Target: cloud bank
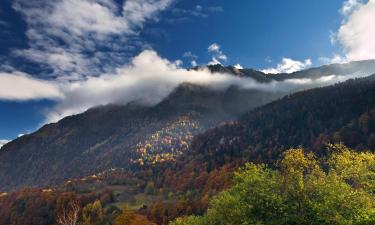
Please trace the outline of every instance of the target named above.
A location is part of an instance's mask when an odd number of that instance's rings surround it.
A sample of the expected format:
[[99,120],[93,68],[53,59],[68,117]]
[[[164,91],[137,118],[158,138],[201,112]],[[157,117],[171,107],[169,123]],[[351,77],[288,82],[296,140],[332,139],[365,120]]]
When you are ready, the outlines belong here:
[[328,85],[351,78],[367,75],[368,74],[355,74],[348,76],[334,75],[326,76],[316,79],[287,79],[283,81],[275,81],[267,83],[259,83],[253,79],[240,77],[228,74],[216,73],[212,73],[206,68],[198,70],[187,70],[180,67],[181,63],[177,61],[172,62],[159,56],[154,50],[145,50],[137,56],[133,58],[130,64],[125,66],[120,67],[112,73],[104,73],[98,76],[87,77],[86,79],[74,81],[59,81],[59,82],[36,79],[26,74],[14,72],[0,74],[0,100],[18,100],[51,99],[56,101],[56,105],[46,112],[46,122],[55,122],[67,116],[83,112],[90,108],[100,105],[104,105],[113,103],[118,104],[125,104],[136,101],[148,105],[154,105],[161,101],[166,97],[179,85],[186,82],[206,86],[218,90],[223,90],[233,85],[246,89],[252,89],[273,92],[290,93],[290,92],[308,88]]
[[23,101],[27,100],[44,99],[60,99],[63,97],[63,93],[59,90],[58,86],[55,82],[38,79],[23,73],[17,72],[11,73],[0,73],[0,100],[16,100]]
[[[276,81],[268,83],[260,83],[250,78],[242,78],[228,74],[212,73],[208,69],[194,70],[187,70],[181,67],[178,61],[172,62],[162,58],[154,51],[150,50],[145,50],[133,59],[129,65],[118,68],[114,73],[105,73],[99,76],[93,77],[89,77],[83,80],[74,81],[56,82],[35,79],[25,74],[14,73],[4,74],[0,74],[0,99],[17,100],[27,100],[44,98],[56,100],[57,104],[54,107],[46,112],[46,122],[55,122],[64,117],[82,112],[95,106],[113,103],[120,104],[125,104],[136,101],[148,105],[152,105],[161,101],[166,97],[179,85],[186,82],[207,86],[213,89],[223,90],[232,85],[247,89],[253,89],[274,92],[283,92],[288,93],[292,91],[311,87],[322,86],[332,84],[336,82],[351,78],[350,76],[331,75],[317,79],[288,79],[280,82]],[[14,84],[18,85],[15,89]]]
[[149,105],[158,103],[174,90],[180,84],[186,82],[202,85],[210,86],[213,88],[223,89],[233,84],[241,84],[241,79],[232,75],[222,74],[211,74],[208,70],[204,69],[198,71],[181,68],[179,61],[171,62],[158,56],[156,52],[151,50],[145,50],[133,59],[130,65],[119,68],[112,74],[106,74],[96,77],[90,77],[83,81],[71,82],[60,88],[64,94],[63,100],[52,110],[47,115],[49,123],[55,121],[69,115],[78,113],[94,106],[114,103],[125,104],[134,101]]

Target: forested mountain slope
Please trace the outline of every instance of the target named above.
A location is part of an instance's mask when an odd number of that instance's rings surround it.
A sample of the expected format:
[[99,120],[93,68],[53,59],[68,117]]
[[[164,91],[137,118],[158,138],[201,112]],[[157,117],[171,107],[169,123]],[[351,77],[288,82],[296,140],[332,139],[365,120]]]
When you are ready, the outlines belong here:
[[[0,221],[45,221],[36,224],[51,224],[66,202],[79,201],[82,208],[89,208],[96,203],[107,219],[113,219],[120,214],[118,207],[128,204],[136,215],[158,224],[165,225],[177,217],[193,214],[202,215],[209,205],[209,200],[221,191],[232,186],[232,173],[247,162],[266,163],[273,169],[280,169],[280,161],[285,151],[292,147],[303,146],[306,152],[313,151],[318,159],[325,159],[327,155],[326,143],[341,142],[357,150],[374,150],[375,116],[375,74],[369,77],[351,80],[331,86],[304,91],[289,95],[281,99],[249,111],[237,119],[233,119],[238,112],[236,108],[228,107],[233,101],[233,96],[237,96],[239,100],[246,96],[255,96],[254,91],[245,93],[234,87],[222,92],[213,91],[195,85],[185,84],[176,89],[169,97],[154,107],[141,106],[134,103],[126,106],[109,106],[94,108],[82,114],[66,118],[58,123],[47,125],[39,131],[7,144],[0,154],[2,187],[6,189],[24,184],[44,187],[51,182],[60,184],[43,189],[28,189],[18,192],[0,193],[0,206],[7,209],[0,211]],[[96,141],[110,139],[98,145]],[[218,123],[222,124],[211,129]],[[230,122],[221,122],[230,119]]]
[[[241,116],[239,120],[231,122],[209,130],[195,138],[188,153],[181,156],[174,169],[175,174],[167,171],[165,175],[166,180],[161,180],[159,184],[166,183],[176,190],[182,191],[194,186],[195,179],[201,175],[221,168],[236,167],[248,161],[260,163],[267,163],[275,167],[285,149],[301,146],[322,156],[326,153],[325,145],[329,143],[342,143],[355,149],[360,150],[368,149],[375,150],[375,74],[369,77],[351,80],[331,86],[296,93],[251,111]],[[195,178],[188,176],[188,174],[195,174]],[[179,178],[190,178],[184,181]]]
[[[281,82],[292,79],[315,79],[329,77],[336,73],[342,76],[363,76],[375,70],[375,61],[363,61],[344,64],[337,64],[315,68],[290,74],[267,74],[251,69],[239,69],[219,65],[207,66],[214,73],[226,73],[235,76],[254,79],[259,85],[275,82],[266,89],[249,88],[245,89],[230,85],[225,91],[186,83],[179,86],[165,99],[155,106],[144,106],[135,102],[127,105],[110,105],[93,108],[84,113],[65,118],[57,123],[46,125],[36,132],[19,138],[3,146],[0,153],[0,190],[26,186],[41,186],[58,183],[67,179],[85,176],[114,168],[120,168],[135,172],[147,165],[153,165],[165,162],[172,162],[190,148],[191,142],[196,135],[225,121],[233,120],[247,111],[263,105],[299,89],[278,89]],[[206,160],[221,164],[231,159],[222,158],[224,154],[215,154],[221,152],[232,151],[235,155],[247,160],[256,158],[261,162],[263,158],[270,159],[276,157],[284,147],[301,144],[308,145],[313,142],[319,144],[318,140],[326,138],[321,135],[323,129],[331,131],[333,127],[326,126],[326,120],[313,122],[317,119],[314,112],[323,106],[315,104],[326,100],[327,107],[337,101],[350,101],[350,97],[336,93],[330,98],[330,93],[309,99],[303,96],[294,103],[286,102],[284,107],[285,98],[273,109],[268,106],[248,114],[233,125],[229,125],[210,131],[196,140],[192,151],[198,151],[198,155],[205,151],[209,152]],[[334,126],[340,129],[341,123],[346,121],[357,113],[332,117],[327,113],[327,122],[332,118],[340,125]],[[332,110],[347,110],[344,105],[331,106]],[[309,123],[302,122],[309,115]],[[299,88],[305,89],[316,84],[309,85]],[[299,130],[301,126],[307,127],[304,131]],[[292,97],[296,99],[304,92]],[[309,106],[300,104],[310,102]],[[300,117],[298,110],[302,110]]]
[[235,87],[222,91],[190,84],[184,84],[179,87],[164,100],[155,106],[143,106],[136,103],[132,103],[125,106],[117,105],[102,106],[91,109],[84,113],[65,118],[56,123],[46,125],[36,132],[17,139],[3,146],[0,153],[0,188],[11,188],[25,186],[40,186],[57,183],[69,178],[85,176],[113,168],[122,168],[136,172],[140,166],[174,160],[175,157],[181,154],[188,148],[193,137],[197,134],[226,120],[236,118],[239,114],[277,98],[280,93],[267,93],[251,90],[241,90]]

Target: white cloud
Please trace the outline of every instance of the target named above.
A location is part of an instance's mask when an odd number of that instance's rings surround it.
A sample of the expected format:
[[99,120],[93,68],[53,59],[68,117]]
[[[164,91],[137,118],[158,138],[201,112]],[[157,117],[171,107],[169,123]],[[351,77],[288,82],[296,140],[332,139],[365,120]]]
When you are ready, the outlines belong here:
[[[346,76],[334,75],[323,78],[315,79],[289,79],[280,82],[276,81],[268,83],[260,83],[250,78],[243,78],[227,74],[211,73],[207,68],[198,70],[187,70],[179,67],[178,61],[172,62],[162,58],[155,52],[150,50],[146,50],[134,58],[131,64],[117,69],[115,73],[111,74],[106,74],[96,77],[90,77],[83,81],[70,82],[61,87],[64,97],[60,99],[56,107],[50,110],[47,115],[47,121],[52,122],[56,121],[66,116],[83,112],[89,108],[99,105],[103,105],[111,103],[124,104],[135,101],[148,105],[152,105],[161,101],[179,85],[186,82],[207,86],[211,88],[220,90],[225,89],[232,85],[236,85],[242,88],[256,89],[267,91],[279,91],[288,93],[293,90],[310,87],[329,85],[339,81],[343,81],[360,75]],[[308,60],[304,64],[310,64]],[[367,75],[362,73],[361,76]]]
[[[250,78],[243,78],[227,74],[211,73],[207,68],[198,70],[187,70],[180,67],[181,63],[177,60],[172,62],[160,57],[157,53],[151,50],[145,50],[133,59],[130,64],[120,67],[113,73],[105,73],[101,75],[93,77],[88,77],[83,80],[54,82],[33,78],[25,74],[16,72],[0,74],[0,99],[19,100],[25,100],[45,98],[56,100],[56,105],[46,112],[46,122],[54,122],[66,116],[79,113],[95,106],[113,103],[118,104],[126,104],[130,102],[137,101],[144,104],[151,105],[158,103],[174,90],[179,85],[186,82],[207,86],[213,89],[223,90],[232,85],[236,85],[242,88],[256,89],[267,91],[279,91],[288,93],[293,90],[304,88],[327,85],[357,76],[355,73],[353,76],[344,76],[334,75],[316,79],[290,79],[283,81],[275,81],[268,83],[260,83]],[[308,59],[304,64],[309,64]]]
[[269,56],[267,56],[264,60],[268,63],[274,62],[273,61],[273,59]]
[[321,57],[318,59],[320,63],[325,64],[331,64],[346,63],[348,62],[347,58],[344,57],[338,54],[335,54],[331,57]]
[[312,64],[311,59],[307,59],[304,61],[299,61],[288,58],[283,58],[281,63],[280,63],[275,67],[277,68],[268,68],[261,71],[268,74],[287,73],[291,73],[305,69],[311,66]]
[[183,56],[184,57],[193,59],[197,59],[198,57],[198,56],[194,54],[190,51],[188,51],[184,53]]
[[341,13],[346,16],[351,14],[352,12],[356,10],[361,6],[363,1],[357,0],[346,0],[348,1],[344,2],[342,8],[340,10]]
[[194,67],[196,67],[198,65],[196,61],[197,60],[192,60],[191,62],[191,66]]
[[105,1],[107,5],[102,4],[102,2],[82,0],[62,0],[64,1],[59,1],[54,5],[52,13],[50,17],[48,17],[48,22],[56,28],[66,29],[70,33],[76,35],[84,35],[88,32],[93,32],[99,34],[118,33],[131,32],[131,26],[129,21],[120,16],[116,15],[115,4],[111,1]]
[[218,65],[216,64],[222,65],[222,63],[217,59],[215,58],[217,57],[212,57],[211,61],[206,64],[209,65]]
[[137,33],[147,21],[154,21],[158,19],[157,14],[161,11],[166,10],[173,0],[127,0],[121,5],[113,0],[61,0],[55,1],[33,0],[14,0],[13,8],[22,14],[28,26],[27,34],[30,48],[23,50],[15,50],[14,54],[35,62],[48,66],[53,70],[52,75],[66,78],[77,79],[110,71],[123,64],[125,59],[129,57],[129,51],[143,47],[143,43],[138,38]]
[[9,140],[5,140],[1,139],[0,142],[0,148],[4,145],[9,142]]
[[208,48],[208,51],[211,52],[220,52],[220,46],[216,43],[211,44]]
[[186,82],[204,85],[209,85],[215,88],[224,88],[231,84],[241,84],[239,78],[230,75],[216,74],[212,74],[207,70],[187,70],[179,67],[179,61],[171,62],[158,56],[156,52],[150,50],[146,50],[134,58],[129,66],[118,68],[114,74],[106,74],[96,77],[89,77],[83,81],[70,82],[61,88],[65,96],[60,103],[48,113],[48,122],[55,121],[69,115],[82,112],[94,106],[115,103],[125,104],[132,101],[138,101],[147,104],[154,104],[162,100],[180,84]]
[[243,68],[240,64],[236,64],[235,66],[234,64],[234,68],[239,69],[243,69]]
[[154,18],[155,20],[155,14],[160,11],[164,10],[169,6],[171,5],[172,1],[173,0],[126,0],[123,9],[123,13],[125,20],[134,25],[139,25],[137,26],[144,24],[147,19],[151,19]]
[[[28,26],[27,34],[30,49],[14,51],[19,55],[50,66],[59,77],[59,83],[35,78],[23,73],[16,72],[8,73],[0,73],[0,99],[11,100],[52,99],[57,100],[57,106],[47,112],[47,122],[56,121],[66,116],[82,112],[94,106],[112,103],[125,104],[132,101],[138,101],[148,104],[155,104],[167,96],[175,87],[184,82],[206,85],[216,88],[225,88],[231,85],[238,85],[244,88],[251,88],[274,91],[284,91],[294,89],[306,85],[328,85],[345,77],[334,75],[317,80],[305,79],[292,79],[281,82],[259,83],[251,79],[222,74],[211,74],[208,70],[190,71],[180,68],[181,61],[171,62],[158,56],[154,51],[148,50],[144,51],[133,59],[129,65],[124,64],[127,48],[134,48],[130,43],[147,21],[158,20],[157,13],[169,7],[173,0],[127,0],[123,5],[119,6],[112,0],[61,0],[55,1],[33,0],[14,0],[14,8],[22,13]],[[373,19],[373,4],[375,0],[371,0],[366,4],[348,4],[342,13],[348,16],[336,36],[346,49],[348,56],[355,55],[364,55],[363,51],[367,48],[373,52]],[[307,68],[312,64],[310,58],[303,62],[285,58],[276,67],[263,70],[268,73],[289,73]],[[227,56],[222,52],[220,45],[214,43],[208,47],[208,51],[211,55],[211,64],[218,64],[227,60]],[[194,54],[187,52],[185,57],[190,57],[192,67],[197,65],[196,58]],[[343,58],[334,56],[331,61],[338,61]],[[101,52],[101,49],[110,49],[109,52]],[[222,11],[222,7],[211,10]],[[197,7],[198,11],[204,10]],[[350,28],[354,31],[351,35]]]
[[212,43],[208,48],[208,51],[211,55],[212,56],[211,61],[207,64],[209,65],[218,64],[222,64],[221,61],[227,61],[227,56],[222,52],[221,47],[221,46],[216,43]]
[[194,54],[190,51],[186,52],[183,55],[183,57],[188,59],[189,61],[190,59],[190,64],[192,67],[196,67],[198,65],[197,60],[198,56]]
[[336,54],[332,57],[322,57],[318,60],[324,63],[339,63],[362,60],[375,59],[375,44],[373,40],[375,40],[375,0],[346,0],[343,4],[340,13],[344,16],[341,24],[337,32],[331,32],[330,35],[331,44],[334,45],[338,43],[342,48],[344,54]]
[[12,73],[0,73],[0,100],[23,100],[46,99],[60,99],[64,96],[60,91],[56,83],[49,81],[37,79],[23,73],[17,72]]
[[344,4],[342,10],[341,10],[345,16],[343,22],[336,35],[337,41],[342,45],[344,52],[345,56],[349,61],[353,61],[371,59],[375,59],[375,0],[370,0],[365,3],[362,1],[347,0]]
[[193,8],[188,9],[184,8],[174,8],[173,7],[172,12],[176,18],[172,18],[167,20],[171,23],[175,23],[181,21],[188,21],[192,19],[194,17],[202,18],[206,18],[208,17],[210,13],[219,13],[224,11],[222,6],[210,6],[208,7],[200,5],[197,5]]

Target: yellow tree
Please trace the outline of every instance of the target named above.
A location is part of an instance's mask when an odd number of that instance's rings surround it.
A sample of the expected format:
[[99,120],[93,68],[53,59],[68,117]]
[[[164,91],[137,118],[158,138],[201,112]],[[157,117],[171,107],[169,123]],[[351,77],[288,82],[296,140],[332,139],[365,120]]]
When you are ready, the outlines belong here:
[[105,216],[104,210],[100,201],[101,200],[97,200],[93,203],[91,203],[85,206],[82,211],[83,211],[82,213],[84,225],[90,225],[94,224],[99,221],[103,220]]
[[134,218],[134,214],[132,210],[126,205],[125,205],[122,210],[122,213],[116,217],[115,221],[115,225],[131,225]]

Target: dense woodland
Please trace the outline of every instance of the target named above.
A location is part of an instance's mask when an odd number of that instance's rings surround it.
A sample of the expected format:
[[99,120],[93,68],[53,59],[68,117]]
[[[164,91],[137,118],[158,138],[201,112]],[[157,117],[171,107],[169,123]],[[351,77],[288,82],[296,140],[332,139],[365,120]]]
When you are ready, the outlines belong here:
[[[137,171],[118,169],[105,170],[89,176],[67,180],[63,183],[44,188],[26,189],[14,192],[0,193],[0,224],[21,225],[81,224],[85,225],[114,224],[170,224],[210,224],[311,224],[311,220],[318,224],[373,224],[375,220],[374,216],[374,198],[375,162],[373,152],[375,148],[375,76],[352,80],[329,87],[313,89],[286,96],[282,99],[248,112],[236,120],[211,129],[193,138],[192,143],[186,151],[173,159],[157,163],[136,164]],[[158,135],[167,135],[177,127],[172,126]],[[176,124],[189,124],[184,119]],[[335,146],[329,143],[342,143]]]
[[184,154],[175,165],[174,173],[167,169],[159,184],[167,184],[175,191],[185,191],[196,186],[197,178],[207,179],[209,173],[219,170],[230,170],[250,161],[257,163],[265,163],[271,166],[276,166],[284,151],[289,148],[301,146],[320,155],[326,154],[326,144],[331,143],[342,143],[356,150],[375,149],[374,143],[375,131],[375,76],[367,78],[352,80],[332,86],[305,91],[291,95],[245,114],[237,121],[231,122],[207,131],[203,134],[197,136],[194,140],[189,154]]

